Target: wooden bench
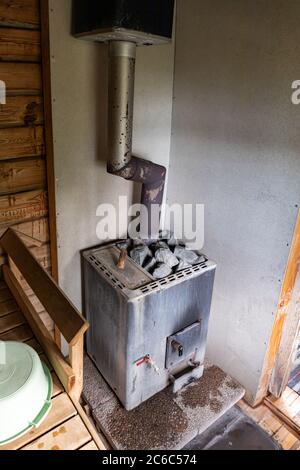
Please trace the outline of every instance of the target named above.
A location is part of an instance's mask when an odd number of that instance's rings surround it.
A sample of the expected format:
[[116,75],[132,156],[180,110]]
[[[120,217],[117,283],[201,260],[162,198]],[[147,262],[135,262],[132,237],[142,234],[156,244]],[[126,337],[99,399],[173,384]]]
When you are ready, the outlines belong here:
[[[9,228],[1,238],[0,242],[8,257],[10,263],[3,267],[4,281],[0,283],[0,340],[25,342],[34,348],[50,369],[53,379],[53,385],[52,408],[48,416],[39,428],[33,430],[14,442],[4,447],[0,447],[1,450],[104,450],[106,446],[83,410],[79,402],[83,385],[83,357],[84,335],[89,325],[67,298],[51,277],[43,268],[28,249],[17,232]],[[24,286],[30,287],[65,339],[69,346],[69,357],[65,358],[42,320],[28,291]]]

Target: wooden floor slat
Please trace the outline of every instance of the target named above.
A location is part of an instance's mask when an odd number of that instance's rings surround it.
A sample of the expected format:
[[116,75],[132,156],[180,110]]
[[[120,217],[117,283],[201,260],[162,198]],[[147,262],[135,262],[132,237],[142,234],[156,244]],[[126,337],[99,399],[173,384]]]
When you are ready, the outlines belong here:
[[0,303],[0,317],[2,317],[9,314],[14,312],[18,310],[18,306],[14,299],[10,299]]
[[52,372],[51,374],[53,382],[53,389],[52,398],[53,398],[64,392],[64,389],[60,381],[55,373],[56,372]]
[[53,372],[53,367],[50,363],[46,355],[45,354],[41,354],[39,355],[41,360],[48,368],[50,372]]
[[5,341],[14,341],[25,342],[33,338],[33,334],[31,330],[27,324],[21,326],[2,334],[0,334],[0,340]]
[[91,441],[91,442],[87,444],[79,450],[82,451],[98,451],[98,449],[94,441]]
[[0,319],[0,334],[8,332],[9,330],[13,330],[13,329],[25,324],[26,322],[24,317],[20,311],[18,311],[1,318]]
[[60,395],[52,400],[52,407],[48,416],[45,420],[40,426],[40,427],[31,431],[19,439],[8,445],[3,448],[3,450],[17,450],[31,443],[42,436],[50,431],[54,428],[60,425],[71,418],[77,414],[76,410],[70,399],[66,393]]
[[5,302],[9,300],[13,300],[12,294],[11,293],[8,288],[4,288],[0,290],[0,303]]
[[[253,409],[243,401],[239,402],[238,405],[246,415],[247,415],[254,421],[266,432],[277,441],[280,446],[285,450],[300,450],[300,433],[296,432],[295,429],[288,424],[285,417],[276,413],[276,407],[275,409],[272,402],[277,400],[272,397],[268,397],[272,400],[265,400],[265,403]],[[284,395],[284,399],[290,403],[290,407],[297,402],[293,399],[293,395],[288,389]]]
[[274,439],[279,443],[283,450],[291,450],[293,446],[294,446],[299,443],[299,438],[292,434],[287,428],[283,427],[281,427],[279,431],[274,435]]
[[91,441],[91,437],[79,416],[75,416],[75,417],[42,436],[34,442],[24,447],[23,450],[65,450],[70,451],[80,449],[86,444]]
[[266,405],[275,415],[295,432],[300,436],[300,396],[290,388],[287,388],[284,392],[281,398],[277,399],[277,398],[270,395],[265,400]]
[[[73,404],[71,399],[65,392],[61,383],[44,353],[40,345],[35,338],[31,330],[22,314],[19,310],[9,313],[16,305],[11,298],[11,294],[4,283],[0,282],[0,297],[3,301],[0,305],[0,340],[5,341],[16,341],[23,342],[34,348],[39,355],[41,360],[49,367],[53,381],[52,408],[49,414],[39,428],[28,433],[16,441],[1,449],[2,450],[12,450],[16,449],[29,450],[98,450],[103,447],[97,447],[97,437],[85,422],[85,417],[81,415],[81,408]],[[43,311],[41,315],[47,315]]]
[[26,344],[34,349],[38,354],[42,354],[43,352],[43,350],[41,346],[35,338],[33,338],[28,341],[26,341]]

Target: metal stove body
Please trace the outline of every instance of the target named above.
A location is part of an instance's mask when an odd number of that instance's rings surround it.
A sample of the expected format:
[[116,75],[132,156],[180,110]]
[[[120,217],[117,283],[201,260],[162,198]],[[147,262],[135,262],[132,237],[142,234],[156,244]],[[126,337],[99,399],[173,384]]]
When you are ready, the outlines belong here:
[[127,410],[131,410],[173,383],[175,392],[185,385],[202,376],[214,279],[216,267],[215,263],[209,260],[191,268],[186,269],[159,281],[154,280],[151,275],[128,258],[124,270],[120,271],[117,267],[119,251],[113,244],[83,252],[85,299],[85,310],[90,326],[87,336],[87,352],[103,376]]

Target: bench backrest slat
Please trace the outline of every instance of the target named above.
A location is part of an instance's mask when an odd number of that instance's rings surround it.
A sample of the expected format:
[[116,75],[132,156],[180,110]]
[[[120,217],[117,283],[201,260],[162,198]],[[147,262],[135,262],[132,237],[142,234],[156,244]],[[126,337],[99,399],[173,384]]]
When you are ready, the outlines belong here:
[[5,233],[0,240],[2,246],[8,255],[21,273],[44,307],[61,333],[69,344],[75,344],[80,337],[88,329],[88,324],[78,311],[66,297],[60,288],[32,254],[14,230],[10,228]]

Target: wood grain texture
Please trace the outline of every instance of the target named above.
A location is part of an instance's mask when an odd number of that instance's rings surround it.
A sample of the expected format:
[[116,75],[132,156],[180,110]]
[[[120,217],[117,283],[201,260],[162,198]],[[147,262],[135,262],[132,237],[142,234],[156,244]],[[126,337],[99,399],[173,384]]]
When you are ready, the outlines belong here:
[[45,217],[40,219],[22,223],[14,225],[14,229],[18,231],[18,233],[22,233],[37,240],[39,240],[44,244],[50,242],[49,227],[49,223],[48,218]]
[[6,287],[6,288],[1,289],[0,294],[0,303],[1,303],[5,302],[9,300],[13,300],[12,294],[11,294],[10,290]]
[[[62,383],[66,391],[69,392],[74,384],[75,380],[73,372],[55,343],[54,342],[49,332],[43,323],[18,282],[11,270],[5,265],[3,269],[5,281],[8,285],[15,299],[22,311],[26,319],[36,338],[42,346],[55,371]],[[3,317],[0,321],[4,321],[7,317]]]
[[99,450],[96,445],[94,441],[92,441],[80,449],[80,451],[97,451]]
[[9,161],[5,161],[0,164],[0,196],[10,194],[32,190],[45,189],[46,185],[46,172],[45,161],[40,158],[35,159],[24,159]]
[[[18,449],[31,450],[105,450],[110,448],[102,440],[94,427],[78,402],[64,393],[62,384],[55,373],[52,365],[43,352],[42,345],[33,335],[32,331],[26,322],[23,326],[15,327],[15,321],[10,321],[10,327],[14,328],[0,334],[0,340],[9,341],[18,341],[25,342],[36,350],[39,354],[41,359],[48,367],[51,373],[53,381],[52,408],[48,416],[38,429],[33,430],[0,450],[14,450]],[[30,321],[34,318],[34,324],[42,335],[43,342],[51,341],[54,348],[58,348],[50,337],[48,331],[41,327],[33,311],[30,315]],[[24,303],[25,308],[24,313],[29,312],[27,311],[28,305],[24,292],[18,288],[15,293],[14,289],[16,285],[14,282],[11,286],[12,291],[17,295],[16,299],[21,298]],[[5,293],[8,289],[6,283],[0,282],[0,293]],[[56,368],[56,361],[51,358],[54,367]],[[9,268],[5,267],[5,272],[9,273]]]
[[101,433],[97,431],[94,425],[90,420],[79,402],[77,401],[72,400],[75,407],[80,417],[89,433],[96,444],[99,450],[111,450],[111,449],[108,443],[104,437]]
[[53,371],[51,374],[52,375],[53,385],[53,389],[52,398],[53,398],[64,392],[64,390],[62,385],[57,376]]
[[41,266],[32,254],[28,250],[20,238],[15,233],[11,228],[1,237],[1,243],[3,248],[10,257],[44,306],[56,325],[62,333],[67,342],[71,345],[75,345],[88,328],[88,324],[79,312],[70,302],[59,287]]
[[[0,235],[2,235],[9,226],[14,225],[16,229],[25,233],[33,236],[47,242],[48,240],[46,224],[48,224],[46,217],[48,213],[47,192],[39,190],[37,191],[30,191],[22,193],[0,196]],[[34,219],[40,219],[42,216],[42,220],[31,220]],[[30,220],[30,222],[24,222],[22,221]]]
[[286,423],[292,430],[300,435],[300,396],[290,388],[286,388],[281,397],[277,398],[271,395],[266,398],[265,401],[266,406],[282,421]]
[[22,325],[26,324],[26,321],[24,317],[20,311],[19,311],[12,313],[4,317],[0,318],[0,334],[2,334],[14,329]]
[[290,432],[290,430],[284,427],[281,427],[279,431],[273,436],[274,438],[280,445],[283,450],[291,450],[295,444],[299,443],[299,436],[297,436]]
[[[252,403],[253,407],[262,402],[267,395],[271,377],[276,360],[278,354],[281,346],[283,332],[286,320],[289,310],[289,306],[292,300],[297,276],[298,274],[300,263],[300,211],[299,211],[293,238],[285,275],[282,287],[272,332],[263,368],[257,393]],[[298,333],[295,330],[295,335]]]
[[288,426],[286,422],[269,408],[267,402],[263,403],[256,408],[252,408],[243,401],[238,403],[238,405],[246,415],[247,415],[265,431],[270,436],[276,440],[283,450],[300,450],[300,435],[296,433]]
[[280,345],[275,361],[268,390],[275,396],[280,398],[288,384],[291,373],[295,366],[295,358],[299,343],[300,334],[300,271],[298,271],[294,286],[292,290],[292,294],[288,304],[286,318],[282,333]]
[[45,244],[40,247],[31,248],[31,252],[39,263],[44,269],[48,268],[51,264],[50,244]]
[[11,61],[25,61],[36,62],[40,61],[41,56],[40,37],[40,32],[31,30],[10,28],[0,28],[0,60]]
[[42,93],[42,85],[41,66],[40,64],[26,63],[4,62],[0,62],[0,75],[1,79],[5,82],[6,86],[6,90],[8,95],[34,95]]
[[79,401],[82,393],[83,387],[83,370],[84,364],[83,366],[84,343],[84,339],[83,334],[74,345],[70,345],[69,352],[69,357],[70,363],[75,375],[75,383],[70,394],[74,400]]
[[6,104],[0,104],[0,128],[5,128],[15,126],[20,126],[39,125],[43,123],[43,102],[41,97],[37,96],[34,97],[30,96],[8,96],[6,100]]
[[8,26],[12,26],[34,28],[39,28],[40,24],[39,4],[39,0],[1,0],[0,5],[0,25]]
[[5,128],[0,128],[0,160],[4,160],[18,158],[40,156],[45,153],[44,138],[44,130],[42,126],[35,127],[27,127]]
[[44,434],[50,431],[51,429],[60,425],[77,414],[76,410],[67,394],[63,393],[57,397],[52,400],[52,407],[48,416],[46,420],[41,424],[39,428],[34,429],[12,443],[7,445],[2,448],[2,450],[17,450],[29,444],[39,438]]
[[12,341],[25,342],[33,338],[33,334],[32,331],[27,324],[18,327],[12,330],[6,332],[2,334],[0,334],[0,340],[5,341]]
[[91,440],[91,437],[79,416],[76,416],[60,426],[57,427],[48,433],[42,436],[34,442],[23,448],[25,450],[47,450],[54,451],[63,450],[70,451],[79,449]]
[[10,299],[0,303],[0,318],[14,312],[18,310],[18,307],[14,299]]

